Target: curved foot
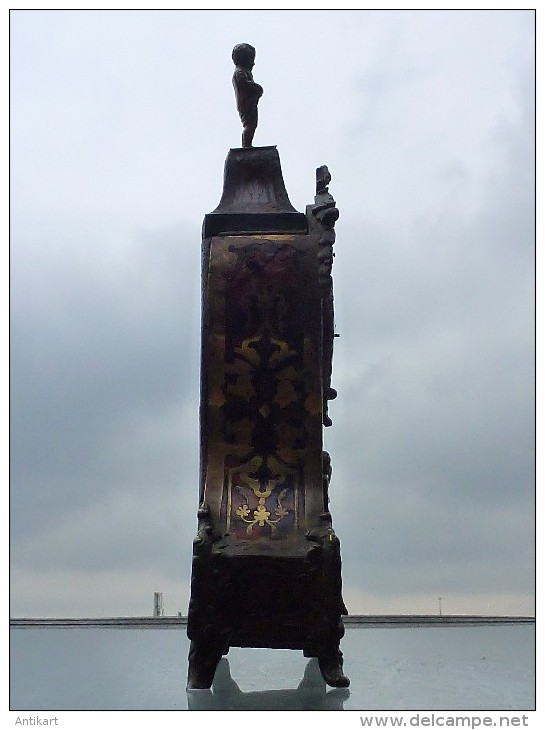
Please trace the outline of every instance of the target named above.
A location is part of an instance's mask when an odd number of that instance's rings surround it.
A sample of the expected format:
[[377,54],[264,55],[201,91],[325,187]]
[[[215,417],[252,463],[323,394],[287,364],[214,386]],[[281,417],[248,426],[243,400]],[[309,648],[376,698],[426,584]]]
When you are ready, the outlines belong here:
[[189,662],[187,684],[187,689],[209,689],[213,682],[217,666],[221,657],[221,651],[207,651],[203,648],[199,648],[195,647],[194,642],[191,642],[189,657]]
[[339,650],[337,654],[331,657],[323,657],[319,658],[319,667],[323,678],[328,685],[332,687],[348,687],[350,683],[349,679],[343,672],[343,663],[342,654]]

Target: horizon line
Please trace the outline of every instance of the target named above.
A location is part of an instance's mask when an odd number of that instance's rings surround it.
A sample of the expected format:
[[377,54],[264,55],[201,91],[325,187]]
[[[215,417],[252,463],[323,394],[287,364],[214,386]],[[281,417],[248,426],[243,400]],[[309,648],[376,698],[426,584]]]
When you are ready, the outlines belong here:
[[[343,617],[343,622],[354,625],[399,624],[447,625],[462,624],[483,624],[535,623],[535,616],[525,615],[446,614],[352,614]],[[187,616],[181,616],[164,615],[159,616],[77,617],[10,617],[10,628],[39,626],[62,627],[72,627],[143,626],[153,627],[187,625]]]

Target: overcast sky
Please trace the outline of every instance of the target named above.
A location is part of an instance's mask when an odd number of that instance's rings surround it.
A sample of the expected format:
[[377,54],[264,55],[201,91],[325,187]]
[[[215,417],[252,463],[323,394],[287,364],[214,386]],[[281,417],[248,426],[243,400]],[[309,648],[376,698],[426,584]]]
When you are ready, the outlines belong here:
[[202,218],[219,203],[225,154],[240,143],[241,127],[233,99],[231,49],[247,41],[258,49],[254,77],[264,88],[255,146],[277,144],[290,200],[299,211],[314,199],[315,167],[327,163],[333,177],[330,188],[340,210],[334,271],[337,332],[333,382],[340,395],[330,407],[333,424],[324,437],[334,465],[330,505],[342,548],[345,601],[351,613],[436,613],[441,596],[443,612],[533,613],[534,444],[534,13],[528,11],[80,11],[13,11],[11,18],[11,611],[14,616],[151,615],[154,591],[163,591],[166,614],[187,613],[191,555],[198,496],[198,398],[200,318],[200,242]]

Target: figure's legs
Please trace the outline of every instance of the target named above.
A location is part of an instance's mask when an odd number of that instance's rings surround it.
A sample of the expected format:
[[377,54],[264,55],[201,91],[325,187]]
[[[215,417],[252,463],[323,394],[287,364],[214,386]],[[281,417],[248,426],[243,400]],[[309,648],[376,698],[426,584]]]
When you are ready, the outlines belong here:
[[241,120],[243,125],[242,142],[242,147],[252,147],[253,139],[258,123],[258,119],[257,106],[254,108],[248,108],[241,115]]
[[256,129],[256,124],[252,125],[248,125],[243,128],[242,139],[242,147],[246,148],[248,147],[252,147],[253,139]]

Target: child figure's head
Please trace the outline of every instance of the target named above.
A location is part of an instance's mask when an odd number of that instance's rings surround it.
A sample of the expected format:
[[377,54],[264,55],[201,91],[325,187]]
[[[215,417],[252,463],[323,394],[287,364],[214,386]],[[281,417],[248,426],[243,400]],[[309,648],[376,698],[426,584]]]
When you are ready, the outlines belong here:
[[255,56],[256,52],[254,47],[246,43],[242,43],[235,46],[232,52],[232,59],[236,66],[249,70],[253,68],[255,60]]

